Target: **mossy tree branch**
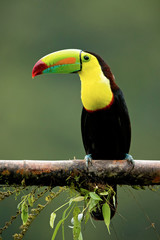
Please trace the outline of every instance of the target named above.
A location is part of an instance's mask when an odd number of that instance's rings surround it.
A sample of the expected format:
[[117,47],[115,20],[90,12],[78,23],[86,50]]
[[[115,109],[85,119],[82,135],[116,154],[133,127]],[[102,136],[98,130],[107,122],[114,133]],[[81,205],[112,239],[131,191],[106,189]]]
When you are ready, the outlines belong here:
[[70,186],[74,182],[81,183],[81,187],[88,187],[90,183],[93,187],[93,185],[100,184],[104,185],[109,184],[132,185],[160,185],[160,161],[142,160],[134,160],[134,165],[127,160],[93,160],[91,164],[87,170],[85,160],[73,160],[51,161],[29,160],[0,160],[0,185],[22,185],[23,182],[27,186],[35,185],[40,186]]

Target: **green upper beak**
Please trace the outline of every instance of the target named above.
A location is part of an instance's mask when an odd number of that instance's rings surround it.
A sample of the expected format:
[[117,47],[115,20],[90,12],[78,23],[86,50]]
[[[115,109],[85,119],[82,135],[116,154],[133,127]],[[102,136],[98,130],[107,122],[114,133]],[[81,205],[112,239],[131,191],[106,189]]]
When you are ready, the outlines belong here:
[[81,56],[80,56],[82,51],[81,50],[73,49],[66,49],[68,50],[63,50],[51,53],[51,54],[45,56],[38,61],[33,68],[32,73],[32,77],[45,73],[70,73],[77,72],[81,70]]

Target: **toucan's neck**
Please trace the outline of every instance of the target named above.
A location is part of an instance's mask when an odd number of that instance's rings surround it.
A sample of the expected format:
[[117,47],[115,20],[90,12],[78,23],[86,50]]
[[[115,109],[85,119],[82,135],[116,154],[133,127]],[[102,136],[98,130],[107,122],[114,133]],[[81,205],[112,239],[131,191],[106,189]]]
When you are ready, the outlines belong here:
[[81,97],[82,103],[85,109],[89,111],[96,111],[105,108],[109,107],[112,104],[113,100],[113,95],[110,84],[110,80],[105,76],[104,75],[99,64],[95,64],[94,68],[87,69],[87,71],[86,71],[82,69],[82,70],[79,74],[81,81]]

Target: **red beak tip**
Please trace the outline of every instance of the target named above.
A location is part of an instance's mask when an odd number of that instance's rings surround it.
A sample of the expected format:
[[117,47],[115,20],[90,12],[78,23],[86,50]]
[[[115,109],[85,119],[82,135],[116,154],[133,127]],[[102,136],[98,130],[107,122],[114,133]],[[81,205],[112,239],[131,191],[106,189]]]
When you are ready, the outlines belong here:
[[35,70],[35,68],[33,68],[32,73],[32,78],[34,78],[37,74]]
[[34,66],[32,72],[32,78],[34,78],[34,77],[43,73],[43,69],[44,70],[49,67],[43,62],[41,61],[43,60],[39,60]]

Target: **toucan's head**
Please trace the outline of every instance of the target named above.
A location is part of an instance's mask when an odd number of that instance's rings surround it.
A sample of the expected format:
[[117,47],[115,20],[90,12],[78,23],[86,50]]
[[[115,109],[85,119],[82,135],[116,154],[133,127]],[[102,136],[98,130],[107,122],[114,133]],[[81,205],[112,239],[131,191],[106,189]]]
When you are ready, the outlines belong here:
[[[80,77],[82,85],[82,89],[81,94],[83,104],[86,109],[93,110],[102,108],[106,104],[113,98],[110,92],[117,88],[117,86],[114,81],[114,77],[108,65],[103,61],[101,57],[93,53],[76,49],[67,49],[55,52],[54,52],[45,56],[38,61],[33,68],[32,77],[42,74],[49,73],[78,73]],[[106,98],[105,94],[107,94],[105,90],[108,85],[108,102],[104,101]],[[106,102],[103,105],[102,102]],[[93,94],[94,91],[94,96]]]

